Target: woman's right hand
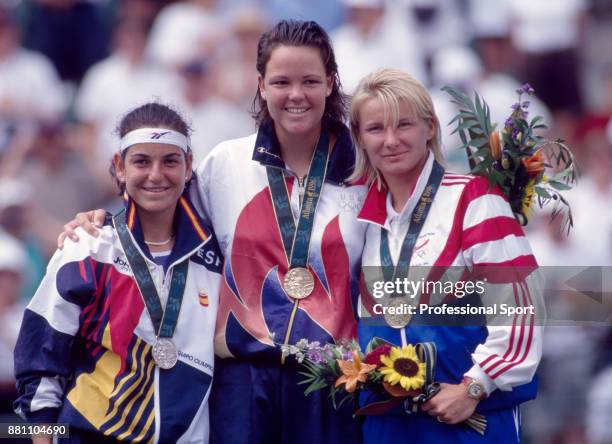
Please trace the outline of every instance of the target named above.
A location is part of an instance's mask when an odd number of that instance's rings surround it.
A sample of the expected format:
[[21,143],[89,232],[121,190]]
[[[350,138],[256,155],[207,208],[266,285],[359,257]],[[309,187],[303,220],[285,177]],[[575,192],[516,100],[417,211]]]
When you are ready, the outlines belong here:
[[76,242],[79,240],[75,230],[79,226],[83,228],[86,232],[95,237],[99,236],[99,229],[103,226],[106,215],[106,211],[100,209],[78,213],[74,219],[64,225],[64,231],[59,236],[57,240],[57,245],[59,249],[63,248],[66,237],[67,237]]

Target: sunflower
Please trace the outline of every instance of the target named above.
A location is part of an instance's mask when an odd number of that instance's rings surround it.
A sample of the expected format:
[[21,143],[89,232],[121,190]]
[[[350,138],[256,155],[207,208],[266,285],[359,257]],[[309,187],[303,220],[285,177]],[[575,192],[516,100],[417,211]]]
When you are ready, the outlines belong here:
[[384,381],[392,385],[399,383],[404,390],[412,390],[421,388],[425,383],[425,364],[418,359],[415,349],[413,345],[408,345],[401,347],[393,347],[388,356],[381,356],[381,361],[383,365],[379,370],[384,376]]

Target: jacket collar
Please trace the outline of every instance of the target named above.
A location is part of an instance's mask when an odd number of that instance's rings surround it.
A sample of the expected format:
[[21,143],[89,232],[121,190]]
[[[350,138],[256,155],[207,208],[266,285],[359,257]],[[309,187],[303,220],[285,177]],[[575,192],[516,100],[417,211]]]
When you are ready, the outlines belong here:
[[[382,185],[379,189],[375,181],[370,186],[362,207],[358,215],[358,220],[375,224],[383,227],[387,227],[388,212],[387,208],[388,202],[388,189],[383,180]],[[402,211],[400,217],[404,217],[411,214],[425,188],[434,163],[434,156],[430,151],[426,162],[420,174],[413,191]]]
[[[355,161],[355,151],[351,139],[349,129],[343,125],[341,130],[338,134],[330,155],[327,167],[326,181],[339,185],[347,184],[347,180],[353,170]],[[260,125],[256,139],[252,159],[258,162],[264,166],[270,166],[285,169],[287,169],[285,164],[281,156],[280,147],[272,122],[268,122]]]
[[[209,241],[212,235],[212,231],[201,218],[193,206],[188,196],[187,187],[185,191],[178,201],[174,220],[175,244],[172,250],[168,263],[171,264],[180,259],[192,254]],[[142,252],[151,260],[153,259],[144,241],[144,237],[135,202],[127,193],[124,193],[124,200],[127,226]]]

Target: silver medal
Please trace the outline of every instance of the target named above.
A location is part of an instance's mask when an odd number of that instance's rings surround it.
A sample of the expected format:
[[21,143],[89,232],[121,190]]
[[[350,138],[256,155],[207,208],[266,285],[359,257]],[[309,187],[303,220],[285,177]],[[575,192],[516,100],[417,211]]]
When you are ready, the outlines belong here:
[[153,359],[158,367],[165,370],[173,368],[176,364],[178,360],[178,352],[176,347],[170,338],[157,338],[152,350]]

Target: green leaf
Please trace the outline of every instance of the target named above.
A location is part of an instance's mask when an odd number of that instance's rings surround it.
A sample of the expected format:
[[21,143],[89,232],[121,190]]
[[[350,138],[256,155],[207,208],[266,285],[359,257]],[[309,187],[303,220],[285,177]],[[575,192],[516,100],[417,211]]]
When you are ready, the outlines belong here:
[[541,121],[543,121],[543,117],[539,115],[538,115],[534,117],[533,117],[530,123],[531,125],[532,126]]
[[550,180],[548,183],[549,185],[557,190],[562,191],[572,189],[572,187],[568,185],[558,181]]
[[486,158],[490,158],[490,149],[488,145],[484,147],[479,149],[472,153],[471,157],[477,158],[481,158],[485,159]]
[[485,162],[481,162],[475,166],[471,171],[472,174],[477,175],[482,172],[486,170],[487,166],[486,166]]
[[479,96],[476,92],[475,95],[475,106],[476,112],[480,118],[480,116],[481,116],[485,117],[483,115],[483,107]]
[[365,354],[368,354],[372,352],[372,351],[380,346],[385,345],[393,346],[393,344],[386,340],[379,337],[375,337],[370,340],[370,341],[366,347]]
[[453,124],[452,123],[461,119],[470,119],[474,118],[474,115],[472,114],[474,113],[462,111],[464,112],[460,112],[456,115],[454,117],[448,124],[449,125]]
[[493,168],[491,170],[491,175],[494,180],[495,180],[496,184],[502,185],[505,181],[505,175],[497,170]]
[[470,146],[473,146],[477,148],[480,148],[486,145],[488,145],[488,139],[483,137],[476,137],[478,138],[473,138],[468,142]]
[[537,186],[533,188],[535,192],[539,197],[546,199],[551,199],[552,197],[547,190],[541,187]]

